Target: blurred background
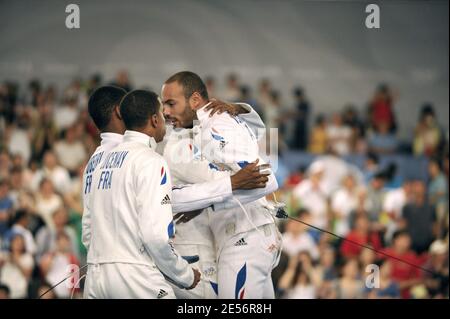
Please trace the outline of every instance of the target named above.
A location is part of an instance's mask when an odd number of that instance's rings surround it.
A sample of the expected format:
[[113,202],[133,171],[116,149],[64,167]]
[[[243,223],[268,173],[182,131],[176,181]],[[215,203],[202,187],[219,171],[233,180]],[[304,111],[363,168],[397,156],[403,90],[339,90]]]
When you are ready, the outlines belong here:
[[[211,96],[230,102],[239,101],[251,103],[269,127],[278,128],[279,138],[277,179],[281,186],[276,198],[286,203],[289,215],[434,271],[430,273],[320,233],[294,222],[280,222],[284,248],[280,264],[272,273],[278,298],[448,298],[448,209],[449,45],[447,1],[380,1],[381,29],[365,28],[365,1],[199,1],[76,1],[80,8],[80,29],[67,29],[65,25],[67,1],[0,1],[0,297],[33,298],[64,277],[69,264],[84,265],[86,252],[81,243],[81,175],[86,161],[99,143],[98,133],[87,113],[87,98],[98,85],[114,84],[128,89],[147,88],[159,92],[163,81],[177,71],[190,70],[200,74],[207,84]],[[380,289],[366,288],[366,266],[371,264],[380,266]],[[51,298],[70,298],[72,291],[63,285],[45,296]]]

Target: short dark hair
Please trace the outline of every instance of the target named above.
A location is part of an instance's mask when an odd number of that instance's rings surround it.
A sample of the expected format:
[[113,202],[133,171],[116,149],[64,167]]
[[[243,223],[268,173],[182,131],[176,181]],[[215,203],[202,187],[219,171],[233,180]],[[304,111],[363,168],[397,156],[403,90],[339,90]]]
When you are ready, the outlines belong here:
[[405,229],[402,229],[395,231],[392,238],[394,242],[397,238],[398,238],[402,236],[410,236],[410,233]]
[[160,107],[160,102],[157,94],[151,91],[141,90],[134,90],[125,95],[120,104],[120,111],[123,121],[125,125],[126,129],[131,130],[142,128],[146,125],[147,122],[150,117],[158,112]]
[[88,103],[88,110],[90,115],[98,129],[102,130],[106,128],[110,122],[112,113],[115,106],[120,104],[120,102],[127,92],[123,89],[115,86],[102,86],[94,91],[90,97]]
[[183,88],[184,95],[187,100],[194,92],[198,92],[202,98],[208,100],[209,98],[206,86],[200,77],[195,73],[188,71],[183,71],[175,74],[168,78],[165,82],[165,84],[173,83],[174,82],[178,82]]
[[4,291],[6,294],[7,295],[9,296],[10,294],[10,290],[8,286],[6,284],[0,283],[0,291]]

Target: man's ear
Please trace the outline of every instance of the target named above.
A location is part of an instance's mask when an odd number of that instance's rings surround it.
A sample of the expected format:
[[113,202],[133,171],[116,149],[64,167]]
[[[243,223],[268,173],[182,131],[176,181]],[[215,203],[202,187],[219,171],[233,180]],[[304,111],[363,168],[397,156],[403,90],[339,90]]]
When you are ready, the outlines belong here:
[[116,105],[114,109],[114,111],[119,120],[122,120],[122,115],[121,117],[120,109],[119,105]]
[[202,99],[201,98],[200,94],[198,92],[194,92],[189,99],[189,102],[191,106],[193,109],[197,109],[200,104]]
[[152,127],[156,128],[158,124],[159,119],[158,118],[157,114],[153,114],[150,118],[151,119],[149,119],[152,126]]

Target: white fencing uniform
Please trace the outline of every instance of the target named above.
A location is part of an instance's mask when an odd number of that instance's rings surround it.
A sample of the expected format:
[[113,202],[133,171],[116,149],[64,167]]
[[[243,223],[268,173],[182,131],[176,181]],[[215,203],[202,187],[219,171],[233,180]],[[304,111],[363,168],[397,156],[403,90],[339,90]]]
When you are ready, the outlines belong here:
[[[177,298],[186,299],[211,299],[217,297],[217,274],[216,249],[214,239],[210,227],[209,213],[213,210],[208,206],[228,201],[233,206],[231,183],[229,171],[220,171],[217,167],[206,160],[201,160],[192,139],[193,135],[192,129],[173,129],[168,131],[165,140],[158,144],[158,152],[163,155],[170,168],[171,172],[174,196],[173,207],[173,213],[194,211],[197,207],[205,208],[203,212],[187,223],[178,224],[174,241],[175,247],[180,254],[187,256],[199,255],[199,261],[192,265],[202,271],[202,278],[198,286],[191,290],[183,290],[173,286]],[[240,104],[249,112],[241,116],[247,122],[252,130],[264,129],[264,123],[249,104]],[[248,192],[243,192],[238,195],[241,202],[247,203],[255,200],[255,194]],[[200,198],[200,194],[204,194],[204,199]]]
[[90,211],[90,217],[84,228],[84,238],[89,238],[88,262],[89,266],[85,287],[85,298],[175,298],[174,293],[162,274],[164,274],[179,286],[188,287],[192,285],[194,278],[193,270],[174,249],[170,239],[175,232],[170,201],[164,199],[172,197],[170,175],[166,162],[162,157],[154,151],[156,144],[153,138],[138,132],[126,131],[121,144],[111,150],[101,161],[93,172],[88,206]]
[[91,216],[89,208],[89,199],[91,187],[89,187],[92,183],[92,176],[96,168],[101,161],[104,156],[109,153],[109,151],[121,143],[123,139],[123,135],[115,133],[108,132],[100,134],[101,140],[101,144],[97,147],[95,151],[90,158],[84,170],[82,187],[83,205],[82,228],[82,242],[88,251],[89,247],[91,234],[89,229],[90,225],[90,220]]
[[[219,298],[273,298],[274,294],[271,279],[271,271],[278,261],[281,244],[278,232],[264,196],[274,191],[279,187],[272,173],[265,188],[235,192],[235,198],[239,199],[239,195],[245,194],[247,199],[252,198],[252,202],[244,205],[247,215],[235,200],[230,200],[223,203],[214,204],[214,209],[209,212],[210,225],[216,245],[218,264],[218,292]],[[259,158],[261,165],[263,161],[258,154],[258,146],[254,133],[240,116],[232,117],[227,114],[216,114],[211,117],[203,108],[197,111],[197,116],[200,122],[199,132],[193,139],[201,145],[201,156],[205,158],[215,167],[234,173],[249,163]]]

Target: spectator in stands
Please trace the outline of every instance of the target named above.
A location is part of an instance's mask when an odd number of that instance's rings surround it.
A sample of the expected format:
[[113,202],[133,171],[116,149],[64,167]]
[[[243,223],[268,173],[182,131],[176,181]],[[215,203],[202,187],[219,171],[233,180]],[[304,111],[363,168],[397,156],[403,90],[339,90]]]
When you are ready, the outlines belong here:
[[60,195],[54,192],[53,183],[48,179],[42,179],[40,186],[39,191],[36,196],[36,211],[39,216],[44,220],[46,225],[52,229],[55,227],[52,217],[53,213],[63,205],[63,201]]
[[[257,101],[258,99],[258,104],[262,110],[265,110],[271,102],[271,93],[273,89],[271,82],[266,77],[259,82],[258,89],[258,93],[257,91],[258,96]],[[263,117],[264,115],[264,111],[262,115]],[[265,120],[264,117],[263,120]]]
[[380,216],[382,212],[383,208],[383,202],[385,194],[384,186],[385,184],[385,176],[381,173],[377,173],[372,179],[369,184],[367,192],[368,210],[368,215],[370,222],[376,224],[380,222]]
[[377,256],[376,252],[370,249],[366,248],[362,249],[358,257],[358,260],[360,264],[361,268],[361,278],[365,278],[366,277],[368,273],[368,269],[367,267],[375,264],[377,260]]
[[366,184],[370,182],[370,181],[373,177],[379,170],[379,157],[376,153],[370,152],[367,155],[364,165],[364,172],[363,172]]
[[40,162],[46,152],[50,150],[57,139],[57,135],[58,131],[57,127],[53,118],[53,110],[50,106],[46,104],[38,107],[38,117],[35,122],[33,128],[34,133],[32,138],[33,152],[33,159]]
[[4,233],[6,232],[8,228],[8,224],[12,214],[12,211],[14,203],[9,194],[9,185],[8,181],[4,179],[0,179],[0,238],[3,237]]
[[251,93],[251,89],[249,86],[243,85],[240,88],[240,93],[239,101],[243,103],[246,103],[252,106],[255,111],[262,117],[263,111],[259,105],[257,100],[253,98]]
[[32,233],[29,229],[30,219],[30,213],[23,210],[18,210],[14,215],[12,222],[12,226],[9,231],[8,235],[6,237],[10,237],[10,244],[15,235],[19,234],[23,238],[25,245],[26,252],[32,255],[36,254],[36,244]]
[[28,294],[28,287],[34,265],[34,262],[31,254],[26,252],[24,238],[19,234],[17,234],[11,239],[9,252],[0,256],[0,281],[9,287],[11,298],[16,299],[26,298]]
[[58,107],[54,110],[53,117],[54,122],[56,127],[59,132],[64,130],[75,124],[75,123],[79,117],[80,111],[78,107],[78,102],[77,97],[70,96],[65,101],[64,105]]
[[30,140],[31,135],[30,126],[31,120],[29,112],[22,110],[21,114],[18,116],[17,121],[13,126],[9,128],[6,137],[8,141],[7,143],[9,146],[8,151],[12,154],[20,154],[24,159],[27,163],[29,161],[32,155],[32,150]]
[[369,221],[367,217],[363,215],[356,216],[354,227],[345,238],[348,240],[341,242],[340,251],[343,257],[348,259],[357,258],[360,254],[363,248],[360,246],[351,242],[359,243],[361,245],[371,246],[375,249],[382,249],[382,244],[380,238],[379,233],[370,229],[370,225]]
[[[308,231],[309,228],[306,225],[290,219],[287,223],[285,232],[283,235],[283,250],[290,256],[296,256],[299,252],[303,251],[307,251],[314,260],[317,260],[319,256],[319,252],[317,246],[313,238]],[[300,209],[297,218],[306,223],[310,224],[312,219],[310,212],[305,209]]]
[[9,153],[5,151],[0,150],[0,180],[4,180],[8,178],[9,178],[9,172],[11,164],[11,159]]
[[328,143],[327,136],[327,123],[326,119],[324,115],[319,114],[316,119],[315,124],[312,130],[309,142],[308,151],[313,154],[323,154],[326,152]]
[[327,136],[328,148],[332,150],[336,154],[340,156],[348,155],[351,151],[352,135],[352,129],[343,122],[342,117],[340,113],[334,113],[332,119],[332,120],[327,127]]
[[[409,298],[410,294],[409,290],[416,285],[422,283],[422,275],[421,270],[416,266],[420,266],[423,264],[423,260],[419,258],[415,252],[411,250],[411,238],[407,231],[403,230],[398,230],[393,237],[393,245],[383,250],[384,254],[385,253],[395,258],[390,258],[382,254],[378,257],[385,259],[389,259],[392,265],[392,279],[398,283],[401,290],[401,294],[402,298]],[[401,260],[408,262],[406,263],[402,262]]]
[[75,255],[79,257],[78,248],[78,244],[77,235],[73,229],[68,226],[68,214],[66,209],[62,205],[59,209],[54,212],[52,216],[54,227],[53,229],[48,226],[44,226],[37,232],[36,237],[37,248],[36,257],[38,262],[42,256],[47,253],[55,250],[57,234],[64,232],[69,238],[72,249]]
[[317,289],[317,297],[324,299],[329,298],[332,293],[332,286],[333,282],[337,277],[337,272],[335,264],[335,250],[328,245],[325,249],[321,250],[319,264],[312,269],[312,280],[314,284]]
[[58,165],[56,156],[53,152],[49,151],[45,153],[43,161],[43,166],[35,175],[32,182],[33,184],[33,190],[36,191],[40,184],[43,179],[46,178],[50,180],[55,188],[55,190],[61,194],[64,194],[70,191],[70,176],[67,170],[63,166]]
[[111,85],[116,86],[122,88],[128,92],[132,91],[133,89],[133,87],[130,81],[128,72],[126,70],[122,69],[117,72],[115,80],[112,83],[111,81]]
[[226,82],[226,86],[225,91],[223,95],[223,98],[227,101],[233,102],[237,102],[240,96],[239,82],[238,79],[237,75],[233,73],[230,73],[227,77]]
[[426,251],[432,242],[436,233],[436,214],[435,207],[429,204],[426,199],[426,191],[424,182],[420,181],[414,181],[412,187],[412,201],[404,206],[402,213],[403,222],[412,240],[412,248],[416,253],[420,254]]
[[308,172],[310,176],[293,189],[293,194],[300,203],[300,206],[308,210],[312,216],[312,224],[317,227],[324,228],[328,228],[328,203],[326,194],[321,185],[322,177],[323,179],[324,166],[317,162],[311,165]]
[[284,293],[284,298],[289,299],[312,299],[316,298],[317,291],[312,281],[311,274],[311,269],[312,265],[307,252],[302,252],[296,256],[292,256],[289,262],[288,268],[280,279],[279,287]]
[[64,140],[59,141],[55,143],[54,148],[55,153],[57,157],[59,163],[71,173],[75,173],[75,172],[79,165],[85,161],[87,157],[86,151],[83,143],[80,139],[76,139],[76,135],[75,126],[73,126],[68,128],[65,132]]
[[432,270],[432,273],[424,273],[425,277],[425,283],[429,293],[432,298],[449,298],[449,268],[448,243],[442,240],[437,240],[432,243],[429,250],[430,258],[429,262],[425,265],[426,269]]
[[370,124],[375,131],[379,131],[381,126],[385,126],[388,132],[394,133],[397,127],[393,106],[394,99],[390,88],[385,84],[381,84],[377,89],[369,105],[369,116]]
[[210,98],[214,98],[217,96],[216,91],[216,82],[214,77],[212,76],[207,76],[205,79],[205,84],[207,89],[208,95]]
[[265,106],[264,111],[264,116],[266,128],[278,128],[281,135],[285,137],[285,131],[284,126],[281,125],[283,118],[285,114],[285,111],[282,104],[281,105],[281,100],[280,95],[278,91],[272,91],[270,96],[271,98]]
[[[445,223],[445,219],[448,218],[448,181],[446,177],[442,171],[440,161],[436,159],[431,159],[428,165],[428,169],[430,180],[428,187],[428,199],[429,203],[435,207],[437,215],[437,219],[440,225],[442,225]],[[442,233],[442,227],[440,227],[439,232]]]
[[334,232],[340,236],[346,236],[350,229],[350,214],[357,209],[358,201],[358,196],[359,190],[356,183],[355,179],[353,175],[349,174],[343,179],[342,183],[342,187],[335,192],[332,196],[331,201],[331,207],[334,219]]
[[422,108],[420,113],[419,120],[416,126],[414,136],[413,146],[415,155],[420,155],[433,156],[437,155],[438,148],[441,140],[441,131],[437,121],[433,105],[429,104],[425,104]]
[[351,149],[355,152],[361,154],[365,153],[367,148],[365,140],[365,126],[363,122],[360,118],[357,110],[355,106],[351,104],[349,104],[344,107],[343,116],[342,114],[344,125],[345,125],[351,128],[352,132],[352,136]]
[[386,121],[382,121],[377,124],[377,128],[369,137],[368,142],[368,146],[370,151],[378,154],[391,154],[398,150],[398,143],[397,139],[395,135],[389,131],[389,123]]
[[308,140],[308,132],[309,118],[311,110],[310,104],[307,99],[303,89],[304,88],[298,87],[293,90],[294,96],[295,105],[294,118],[295,123],[294,132],[294,139],[292,145],[294,149],[304,150],[307,148]]
[[366,293],[368,293],[368,298],[375,299],[395,299],[400,298],[400,288],[397,282],[392,279],[392,263],[388,260],[384,260],[380,266],[379,279],[379,287],[369,288],[366,289]]
[[[54,291],[55,290],[48,290],[52,288],[51,287],[48,283],[42,283],[38,288],[36,297],[38,297],[41,299],[57,299],[57,297]],[[45,295],[42,294],[46,293],[45,294]]]
[[387,192],[383,201],[383,212],[385,215],[386,220],[382,223],[386,223],[386,231],[385,238],[386,242],[391,243],[393,233],[397,230],[402,227],[402,215],[403,209],[408,202],[411,196],[412,182],[410,181],[405,181],[401,187],[396,189],[391,190]]
[[[44,255],[41,259],[40,264],[40,268],[42,275],[49,284],[53,286],[63,278],[67,277],[70,273],[69,270],[71,265],[79,266],[78,260],[71,249],[71,244],[69,236],[64,232],[57,233],[56,242],[56,246],[54,250]],[[54,289],[55,293],[58,298],[66,298],[70,296],[72,290],[66,285],[59,285]]]
[[360,299],[364,297],[364,285],[363,280],[359,279],[360,271],[359,266],[357,260],[352,258],[345,262],[342,268],[342,274],[340,278],[334,281],[333,286],[333,291],[331,297],[335,299]]

